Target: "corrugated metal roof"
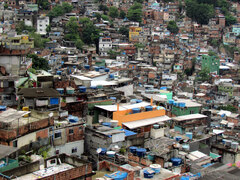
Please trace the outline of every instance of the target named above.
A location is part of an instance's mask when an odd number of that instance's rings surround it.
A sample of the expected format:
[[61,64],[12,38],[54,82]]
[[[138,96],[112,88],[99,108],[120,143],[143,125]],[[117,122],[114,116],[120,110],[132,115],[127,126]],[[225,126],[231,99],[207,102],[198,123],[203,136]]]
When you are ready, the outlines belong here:
[[208,116],[201,114],[189,114],[191,115],[186,115],[174,117],[172,119],[176,121],[184,121],[194,119],[206,118]]
[[152,118],[146,119],[145,119],[134,121],[124,123],[122,124],[130,129],[134,129],[136,128],[145,126],[155,124],[157,123],[167,121],[172,119],[167,116],[161,116],[159,117]]

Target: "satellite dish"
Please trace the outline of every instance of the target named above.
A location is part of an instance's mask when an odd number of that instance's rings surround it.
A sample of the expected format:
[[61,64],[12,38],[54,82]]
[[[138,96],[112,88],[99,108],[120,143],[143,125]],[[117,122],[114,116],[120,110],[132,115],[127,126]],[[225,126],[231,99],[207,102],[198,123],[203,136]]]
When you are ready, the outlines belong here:
[[100,154],[102,150],[102,148],[99,148],[95,151],[99,154]]

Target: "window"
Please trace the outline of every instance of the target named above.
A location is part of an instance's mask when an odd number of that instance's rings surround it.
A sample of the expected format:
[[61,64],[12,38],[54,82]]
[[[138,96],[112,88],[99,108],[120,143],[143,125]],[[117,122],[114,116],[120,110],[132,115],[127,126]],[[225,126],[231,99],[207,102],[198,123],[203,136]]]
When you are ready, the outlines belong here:
[[17,147],[18,145],[18,141],[16,140],[14,141],[13,142],[13,147]]
[[76,153],[77,151],[77,147],[73,147],[75,148],[72,148],[72,153]]
[[55,134],[55,138],[61,138],[61,132],[56,132]]
[[190,114],[194,114],[194,111],[192,110],[190,110]]
[[69,129],[69,134],[73,134],[74,130],[73,132],[73,129]]

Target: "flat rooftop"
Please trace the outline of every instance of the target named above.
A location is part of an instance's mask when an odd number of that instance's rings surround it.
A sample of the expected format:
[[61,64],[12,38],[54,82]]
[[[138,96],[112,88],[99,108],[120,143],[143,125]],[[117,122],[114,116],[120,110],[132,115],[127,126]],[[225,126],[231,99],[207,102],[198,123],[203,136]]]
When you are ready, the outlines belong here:
[[[178,176],[178,175],[177,173],[173,173],[173,172],[163,168],[162,169],[161,167],[160,172],[159,174],[155,174],[151,180],[163,180],[173,177]],[[143,180],[149,180],[149,178],[144,178],[143,170],[141,170],[140,173],[140,179]]]
[[201,114],[189,114],[191,115],[186,115],[174,117],[172,119],[175,121],[185,121],[189,120],[196,119],[206,118],[208,116]]
[[69,164],[63,163],[59,165],[57,165],[43,169],[36,171],[32,173],[27,174],[16,178],[13,180],[33,180],[46,177],[49,176],[65,171],[70,170],[68,169],[72,169],[75,167]]

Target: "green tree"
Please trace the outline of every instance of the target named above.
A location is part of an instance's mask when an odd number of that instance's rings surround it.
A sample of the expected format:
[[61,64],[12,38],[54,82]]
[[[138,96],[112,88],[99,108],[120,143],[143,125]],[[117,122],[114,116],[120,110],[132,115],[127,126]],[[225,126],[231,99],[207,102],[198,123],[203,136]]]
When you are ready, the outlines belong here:
[[121,55],[119,54],[121,53],[114,50],[109,50],[108,52],[110,59],[116,59],[117,55]]
[[6,2],[4,5],[4,6],[5,11],[8,7],[8,4]]
[[179,32],[179,29],[175,21],[169,21],[167,28],[171,33],[176,34]]
[[108,10],[109,10],[107,6],[102,4],[101,3],[98,7],[99,12],[100,11],[103,11],[105,15],[106,13],[107,15]]
[[44,48],[46,43],[50,41],[50,40],[46,38],[42,38],[41,35],[34,32],[30,32],[32,33],[29,33],[29,36],[34,39],[34,47],[37,48]]
[[95,13],[95,17],[97,18],[97,22],[100,22],[101,20],[101,14],[99,13]]
[[28,58],[32,58],[32,68],[38,70],[47,70],[45,71],[49,70],[49,65],[47,60],[43,58],[39,57],[35,54],[31,54],[27,55]]
[[70,41],[74,41],[75,43],[76,48],[78,49],[82,49],[82,47],[84,44],[80,37],[79,30],[79,25],[76,18],[75,17],[71,17],[69,21],[66,24],[65,29],[67,33],[66,34],[64,38],[65,39]]
[[89,18],[82,18],[81,17],[80,22],[83,26],[81,34],[81,38],[84,43],[89,44],[93,44],[93,42],[96,46],[98,43],[98,42],[100,35],[99,36],[100,30],[96,28],[96,27],[93,23]]
[[218,107],[218,110],[226,110],[231,112],[236,113],[238,109],[231,105],[226,105],[228,106],[222,106]]
[[109,9],[109,16],[112,18],[117,18],[119,15],[118,8],[114,6],[111,6]]
[[63,5],[56,5],[52,10],[48,12],[48,17],[49,15],[50,19],[60,16],[64,15],[66,13],[70,13],[72,11],[73,7],[68,3],[64,2],[64,3],[61,4]]
[[134,3],[129,9],[127,15],[127,17],[129,20],[141,23],[142,19],[142,5],[139,3]]
[[101,17],[103,20],[108,21],[109,21],[109,17],[106,15],[102,14]]
[[210,74],[209,76],[210,70],[208,68],[204,68],[206,69],[203,69],[199,72],[198,76],[198,80],[203,81],[208,81],[210,78]]
[[48,0],[38,0],[37,3],[39,8],[45,10],[49,10],[50,4]]
[[197,23],[202,24],[208,24],[209,20],[210,19],[214,17],[215,13],[214,6],[212,4],[198,3],[198,1],[194,0],[186,0],[186,15],[189,17],[193,20],[197,21]]
[[217,39],[209,39],[209,44],[215,48],[218,47],[219,43]]
[[123,26],[119,28],[118,32],[121,34],[126,36],[127,38],[129,35],[129,28]]
[[21,34],[24,32],[22,31],[27,31],[29,33],[37,31],[33,28],[33,27],[25,25],[26,24],[22,21],[20,21],[16,26],[16,30],[17,34]]
[[217,53],[213,51],[210,50],[208,53],[209,56],[216,56],[217,58]]
[[119,14],[119,16],[122,20],[123,19],[126,17],[126,14],[122,9]]
[[228,14],[225,16],[226,26],[229,26],[237,23],[237,21],[236,17],[235,17],[230,14]]

